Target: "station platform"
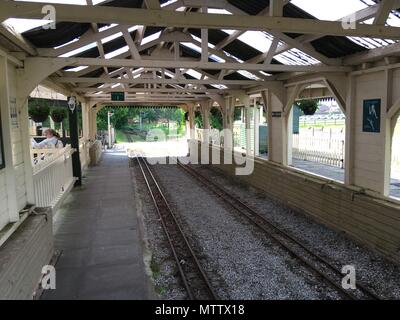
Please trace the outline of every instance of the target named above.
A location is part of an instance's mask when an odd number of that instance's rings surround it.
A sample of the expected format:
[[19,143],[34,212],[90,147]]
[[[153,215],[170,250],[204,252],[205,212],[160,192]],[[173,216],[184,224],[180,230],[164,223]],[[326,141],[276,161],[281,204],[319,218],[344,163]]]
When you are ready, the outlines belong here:
[[143,259],[138,221],[135,210],[131,177],[128,158],[124,152],[114,151],[103,152],[103,157],[100,165],[88,169],[83,180],[83,186],[74,189],[68,196],[59,210],[55,213],[54,224],[55,248],[60,254],[56,264],[56,290],[45,290],[40,299],[134,299],[138,300],[151,298],[152,292],[149,279],[146,274]]

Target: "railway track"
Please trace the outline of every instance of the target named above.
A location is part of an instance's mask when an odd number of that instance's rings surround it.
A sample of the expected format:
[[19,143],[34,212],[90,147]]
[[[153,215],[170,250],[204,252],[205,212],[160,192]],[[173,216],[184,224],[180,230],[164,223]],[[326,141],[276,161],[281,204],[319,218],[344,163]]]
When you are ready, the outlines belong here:
[[378,300],[382,299],[363,284],[357,281],[355,290],[350,291],[343,288],[341,283],[344,276],[338,268],[321,256],[313,251],[303,243],[296,239],[285,231],[267,219],[241,200],[227,192],[224,188],[204,176],[188,165],[184,165],[178,162],[178,166],[187,173],[199,181],[208,191],[213,193],[225,203],[247,219],[258,228],[266,234],[274,241],[282,247],[292,256],[302,263],[306,267],[332,287],[344,298],[354,300]]
[[193,249],[183,231],[183,229],[171,208],[159,184],[145,159],[137,155],[136,159],[148,190],[153,202],[169,244],[178,269],[178,271],[184,287],[190,300],[219,300],[212,286]]

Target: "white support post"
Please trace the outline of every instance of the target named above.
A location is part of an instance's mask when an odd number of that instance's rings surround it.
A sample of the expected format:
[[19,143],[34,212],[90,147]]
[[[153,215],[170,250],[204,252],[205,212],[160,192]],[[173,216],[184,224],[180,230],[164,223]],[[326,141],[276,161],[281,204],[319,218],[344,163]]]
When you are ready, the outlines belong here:
[[89,107],[88,103],[83,103],[82,106],[82,126],[83,136],[86,141],[90,139],[89,121]]
[[17,106],[21,111],[19,116],[19,120],[21,128],[21,134],[23,146],[24,163],[25,163],[24,169],[25,173],[26,197],[28,203],[35,203],[35,194],[33,177],[32,156],[30,151],[31,147],[29,128],[28,102],[26,99],[21,107],[17,105]]
[[6,189],[7,197],[7,202],[9,217],[8,216],[10,222],[15,222],[19,220],[16,190],[16,176],[13,161],[11,127],[11,122],[9,104],[9,95],[8,72],[8,62],[6,57],[0,56],[0,103],[1,121],[3,138],[4,152],[5,168],[6,176],[6,181],[7,185]]
[[294,110],[293,106],[290,110],[290,111],[287,116],[287,119],[283,119],[286,121],[286,130],[287,150],[287,160],[286,158],[287,164],[288,166],[292,165],[293,161],[292,153],[293,137],[293,108]]
[[354,149],[355,127],[356,108],[355,101],[355,81],[354,77],[350,76],[348,82],[347,96],[346,101],[345,134],[345,157],[344,161],[345,179],[344,181],[346,185],[354,185],[354,174],[353,176],[354,168]]
[[260,115],[260,110],[259,106],[256,105],[256,99],[254,99],[254,154],[255,156],[259,156],[259,133]]
[[263,100],[264,108],[264,109],[266,113],[267,121],[267,130],[268,134],[267,145],[267,149],[268,159],[271,159],[272,150],[273,146],[273,140],[271,132],[272,117],[272,113],[270,103],[271,100],[269,96],[270,95],[269,91],[262,90],[261,95]]
[[246,97],[245,99],[244,97],[245,115],[245,123],[246,143],[246,153],[249,157],[252,154],[251,149],[251,131],[250,133],[251,127],[251,119],[250,101],[248,97]]
[[189,126],[190,130],[189,137],[191,140],[195,139],[195,116],[194,105],[190,105],[189,108]]

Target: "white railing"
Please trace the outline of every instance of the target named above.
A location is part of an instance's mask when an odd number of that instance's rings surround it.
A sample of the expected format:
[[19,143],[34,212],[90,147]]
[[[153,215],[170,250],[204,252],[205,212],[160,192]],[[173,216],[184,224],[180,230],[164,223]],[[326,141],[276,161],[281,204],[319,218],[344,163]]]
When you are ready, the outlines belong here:
[[[217,129],[210,129],[208,132],[209,136],[208,137],[210,143],[220,146],[223,141],[223,139],[219,130]],[[197,128],[196,127],[195,134],[195,139],[200,141],[204,141],[204,133],[205,129]]]
[[329,131],[310,130],[310,132],[297,134],[293,134],[292,154],[293,158],[301,160],[306,160],[343,168],[344,162],[345,143],[344,134],[343,132],[336,133]]
[[67,193],[73,185],[75,180],[73,176],[72,167],[72,154],[75,150],[70,147],[68,144],[65,148],[59,149],[50,149],[34,150],[33,152],[48,150],[43,160],[34,165],[33,170],[33,177],[35,193],[35,204],[39,207],[55,207],[61,199],[63,195]]
[[86,169],[88,167],[90,160],[89,152],[90,146],[90,142],[85,139],[86,138],[81,138],[79,142],[79,145],[80,159],[82,171]]
[[195,128],[195,138],[196,140],[203,141],[203,131],[204,129],[199,128]]

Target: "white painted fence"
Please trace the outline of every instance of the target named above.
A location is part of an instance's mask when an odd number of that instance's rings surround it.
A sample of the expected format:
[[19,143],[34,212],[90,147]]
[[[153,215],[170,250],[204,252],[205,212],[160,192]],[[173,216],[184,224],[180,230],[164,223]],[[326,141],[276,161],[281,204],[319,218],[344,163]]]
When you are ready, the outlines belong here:
[[308,129],[300,131],[300,134],[293,134],[292,154],[293,158],[301,160],[306,160],[343,168],[344,163],[345,143],[345,139],[344,132],[336,132],[332,130],[324,130]]
[[79,148],[81,165],[82,171],[86,169],[88,166],[90,161],[89,150],[91,145],[89,141],[88,142],[85,138],[81,138],[79,142]]
[[59,149],[49,149],[35,150],[31,151],[34,153],[40,152],[40,154],[46,152],[45,157],[33,166],[33,175],[35,194],[35,205],[39,207],[56,207],[64,195],[67,194],[72,187],[75,181],[72,170],[72,153],[76,151],[69,146],[68,144],[65,148]]
[[[209,142],[215,145],[216,145],[220,146],[222,142],[223,144],[223,139],[219,130],[217,129],[211,129],[208,131],[209,137]],[[201,141],[203,141],[204,137],[204,133],[205,129],[197,128],[195,130],[195,139]]]

